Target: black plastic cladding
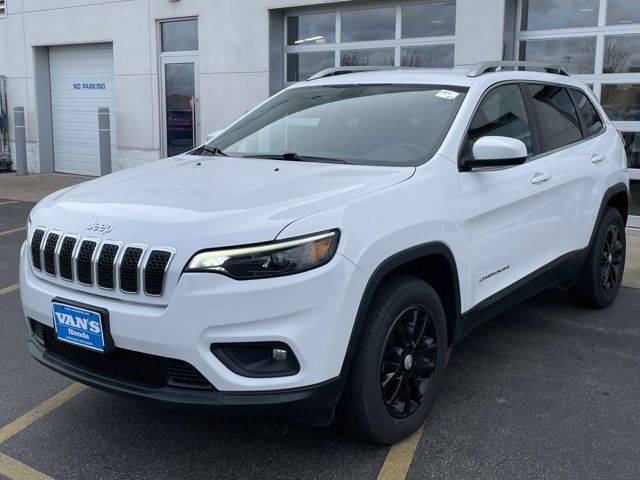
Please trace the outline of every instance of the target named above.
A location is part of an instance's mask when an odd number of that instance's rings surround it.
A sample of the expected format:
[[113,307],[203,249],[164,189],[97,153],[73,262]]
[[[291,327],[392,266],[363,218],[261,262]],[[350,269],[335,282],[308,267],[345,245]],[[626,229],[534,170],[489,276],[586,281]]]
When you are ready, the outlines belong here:
[[31,250],[32,262],[35,269],[40,270],[42,269],[40,251],[41,246],[44,236],[45,231],[41,229],[36,229],[32,237]]
[[72,266],[73,262],[73,252],[77,243],[77,239],[72,237],[65,237],[63,239],[59,254],[59,274],[61,278],[71,281],[73,280],[73,270]]
[[151,295],[162,295],[163,291],[165,272],[166,268],[171,257],[171,253],[166,251],[158,250],[153,250],[150,254],[144,270],[144,289],[146,294]]
[[120,288],[123,292],[132,293],[139,293],[138,276],[138,268],[140,259],[143,253],[143,249],[138,247],[128,247],[124,252],[120,268]]
[[55,254],[56,249],[59,238],[59,234],[54,233],[50,233],[47,238],[45,245],[44,252],[44,268],[45,272],[51,275],[56,275]]
[[114,267],[116,258],[120,247],[114,244],[104,244],[100,253],[97,264],[97,283],[99,287],[107,289],[114,289]]
[[84,240],[80,247],[77,258],[77,268],[78,282],[87,285],[93,285],[92,266],[93,255],[97,246],[97,242],[90,240]]

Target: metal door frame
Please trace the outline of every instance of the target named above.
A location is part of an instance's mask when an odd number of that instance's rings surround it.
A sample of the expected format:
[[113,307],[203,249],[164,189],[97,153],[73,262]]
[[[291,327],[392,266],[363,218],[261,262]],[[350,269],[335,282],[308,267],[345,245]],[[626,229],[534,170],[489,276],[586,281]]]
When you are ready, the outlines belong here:
[[195,102],[194,106],[195,110],[194,120],[195,122],[194,143],[194,147],[200,144],[200,120],[201,116],[199,107],[200,101],[199,58],[197,54],[191,53],[178,52],[174,53],[163,53],[160,58],[160,62],[161,118],[161,132],[162,142],[161,149],[163,157],[168,156],[167,141],[166,92],[165,66],[169,64],[182,64],[193,63],[194,67],[194,92]]

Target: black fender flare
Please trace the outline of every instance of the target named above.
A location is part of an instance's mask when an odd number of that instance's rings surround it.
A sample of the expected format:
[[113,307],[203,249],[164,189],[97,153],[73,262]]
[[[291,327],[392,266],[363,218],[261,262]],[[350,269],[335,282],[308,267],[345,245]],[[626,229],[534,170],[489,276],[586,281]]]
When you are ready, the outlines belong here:
[[460,321],[461,304],[460,295],[460,286],[457,265],[453,254],[448,246],[441,242],[430,242],[406,249],[393,255],[382,262],[375,270],[368,281],[361,299],[353,326],[340,375],[341,379],[345,382],[349,374],[351,362],[357,348],[362,330],[366,322],[369,307],[379,286],[387,275],[400,266],[417,259],[431,255],[438,255],[444,257],[452,271],[455,314],[454,318],[455,324],[453,338],[449,340],[454,344],[462,335],[462,325]]

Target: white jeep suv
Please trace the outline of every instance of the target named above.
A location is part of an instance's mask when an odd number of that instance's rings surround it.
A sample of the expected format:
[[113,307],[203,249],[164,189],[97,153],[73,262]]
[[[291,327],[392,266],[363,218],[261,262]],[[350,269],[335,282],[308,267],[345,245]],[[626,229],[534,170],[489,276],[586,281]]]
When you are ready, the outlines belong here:
[[549,287],[564,285],[577,303],[597,309],[611,304],[619,290],[625,262],[625,226],[628,209],[628,175],[623,142],[588,87],[556,67],[518,62],[493,62],[449,70],[346,68],[326,70],[275,95],[234,123],[215,139],[188,153],[103,177],[50,195],[34,208],[21,256],[20,281],[24,311],[31,333],[27,348],[40,363],[78,381],[101,389],[181,405],[198,405],[224,412],[284,416],[317,425],[328,425],[336,414],[341,424],[366,440],[390,445],[411,433],[425,420],[443,380],[448,350],[480,322]]

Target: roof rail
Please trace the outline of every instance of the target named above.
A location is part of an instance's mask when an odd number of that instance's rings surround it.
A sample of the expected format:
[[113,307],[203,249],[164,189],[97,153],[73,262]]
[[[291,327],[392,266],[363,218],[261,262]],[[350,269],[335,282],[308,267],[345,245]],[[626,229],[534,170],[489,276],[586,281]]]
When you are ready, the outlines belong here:
[[345,66],[343,67],[334,67],[323,70],[307,78],[307,81],[334,76],[352,73],[361,72],[375,71],[388,70],[411,69],[411,67],[385,66]]
[[543,70],[547,73],[554,73],[559,75],[570,76],[563,68],[555,65],[537,62],[521,61],[491,61],[476,64],[471,67],[467,75],[470,77],[476,77],[488,72],[493,72],[510,68],[514,70]]

